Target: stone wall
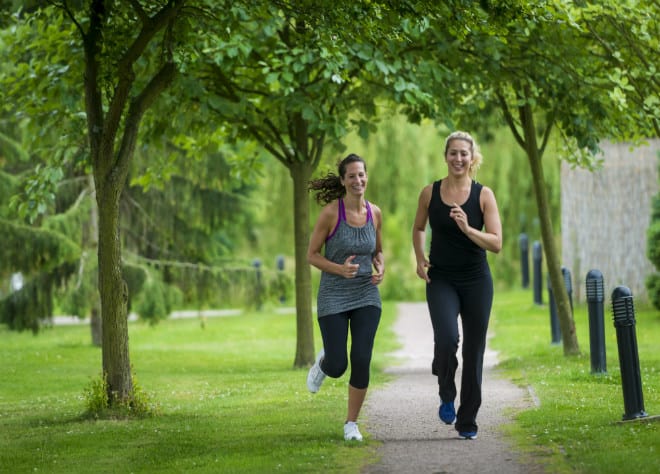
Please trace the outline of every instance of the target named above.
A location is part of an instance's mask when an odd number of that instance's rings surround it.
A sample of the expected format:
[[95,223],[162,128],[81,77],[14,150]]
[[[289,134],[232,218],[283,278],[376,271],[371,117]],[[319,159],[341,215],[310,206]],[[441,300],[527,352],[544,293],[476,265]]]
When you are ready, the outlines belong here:
[[585,302],[585,278],[590,269],[598,269],[603,273],[606,305],[610,305],[610,297],[613,289],[621,285],[630,288],[635,300],[647,302],[648,298],[644,282],[647,275],[656,270],[646,256],[647,242],[646,234],[650,222],[651,204],[652,197],[659,191],[658,178],[658,153],[660,149],[660,140],[651,140],[648,146],[632,149],[626,144],[603,143],[604,161],[602,168],[593,172],[577,168],[573,169],[564,161],[561,168],[561,229],[562,265],[571,271],[574,301]]

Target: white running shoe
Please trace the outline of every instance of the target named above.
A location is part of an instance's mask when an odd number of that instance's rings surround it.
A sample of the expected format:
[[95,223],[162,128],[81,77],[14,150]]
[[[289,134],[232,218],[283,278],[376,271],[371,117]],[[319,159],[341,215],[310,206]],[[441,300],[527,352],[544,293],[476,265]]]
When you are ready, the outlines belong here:
[[359,431],[357,423],[352,421],[347,421],[344,426],[344,439],[347,441],[354,440],[358,441],[362,441],[363,437]]
[[312,393],[317,393],[319,390],[326,376],[323,372],[320,367],[320,363],[324,356],[324,349],[321,349],[317,356],[314,364],[309,370],[307,377],[307,384],[308,390]]

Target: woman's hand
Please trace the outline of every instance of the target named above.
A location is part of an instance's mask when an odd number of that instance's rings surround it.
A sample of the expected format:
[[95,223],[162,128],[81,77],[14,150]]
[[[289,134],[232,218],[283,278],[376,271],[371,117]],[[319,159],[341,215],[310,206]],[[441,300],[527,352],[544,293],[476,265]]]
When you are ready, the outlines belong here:
[[343,264],[341,268],[341,275],[345,278],[355,278],[358,272],[359,264],[351,263],[356,256],[352,255],[347,258]]
[[374,269],[372,272],[371,280],[372,284],[377,285],[383,281],[385,269],[384,268],[384,263],[380,255],[383,254],[379,254],[373,257],[372,262]]
[[429,284],[431,280],[428,276],[427,269],[431,266],[428,260],[424,259],[417,262],[417,266],[416,270],[417,274],[420,278],[424,280]]
[[456,223],[462,232],[466,234],[468,233],[469,226],[467,216],[464,210],[456,203],[454,203],[452,209],[451,207],[450,216]]

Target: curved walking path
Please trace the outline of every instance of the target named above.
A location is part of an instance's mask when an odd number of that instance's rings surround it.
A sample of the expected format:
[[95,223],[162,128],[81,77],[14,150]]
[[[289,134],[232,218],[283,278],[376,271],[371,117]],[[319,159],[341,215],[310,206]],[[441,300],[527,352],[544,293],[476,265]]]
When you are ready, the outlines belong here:
[[[394,380],[383,386],[370,391],[363,410],[365,427],[371,438],[383,442],[377,449],[378,460],[361,470],[363,474],[409,473],[422,474],[469,474],[474,473],[533,474],[546,472],[540,465],[525,463],[505,439],[499,427],[507,422],[511,412],[532,406],[533,401],[526,391],[498,375],[496,368],[496,353],[487,349],[484,364],[482,392],[482,404],[477,420],[479,427],[478,440],[459,439],[453,425],[444,425],[437,416],[439,402],[437,380],[430,370],[433,351],[433,334],[426,303],[401,303],[398,307],[398,316],[393,328],[403,348],[393,354],[402,362],[385,370],[394,376]],[[457,385],[460,390],[460,373],[457,373]]]

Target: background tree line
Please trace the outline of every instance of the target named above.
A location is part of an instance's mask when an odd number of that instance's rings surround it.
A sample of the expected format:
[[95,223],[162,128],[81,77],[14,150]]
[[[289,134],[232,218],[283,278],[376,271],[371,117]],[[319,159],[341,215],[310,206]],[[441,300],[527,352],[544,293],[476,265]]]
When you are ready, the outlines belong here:
[[[556,1],[410,2],[222,2],[183,0],[129,2],[91,1],[11,2],[2,19],[2,131],[11,151],[14,181],[7,176],[9,204],[3,211],[2,232],[11,237],[12,251],[5,254],[8,271],[24,271],[31,294],[18,299],[13,293],[4,315],[40,301],[36,319],[49,313],[55,286],[89,272],[97,281],[104,374],[108,379],[109,399],[130,403],[132,388],[126,318],[141,288],[146,288],[142,312],[157,317],[181,301],[210,299],[209,282],[250,279],[249,264],[230,258],[258,247],[260,230],[270,236],[268,222],[255,220],[255,175],[268,159],[276,159],[290,177],[297,342],[294,366],[306,366],[313,358],[312,275],[304,260],[310,225],[310,200],[305,186],[319,166],[344,151],[351,131],[374,147],[372,173],[387,177],[374,191],[374,199],[391,211],[393,262],[391,296],[401,296],[409,259],[405,204],[424,182],[397,200],[391,194],[394,181],[410,176],[438,176],[437,155],[424,162],[416,151],[396,154],[396,167],[387,165],[376,136],[377,125],[400,127],[399,115],[411,123],[431,123],[440,134],[457,127],[472,130],[485,143],[505,130],[527,161],[529,174],[517,186],[531,190],[558,308],[566,354],[579,353],[567,294],[563,289],[553,212],[553,170],[558,156],[584,166],[594,166],[600,138],[633,140],[657,134],[660,103],[656,76],[649,65],[657,64],[656,2],[577,4]],[[499,199],[514,205],[512,186],[496,186],[515,175],[515,153],[492,172]],[[513,209],[506,225],[522,230],[529,225],[527,209]],[[42,231],[56,232],[39,247],[20,248]],[[513,271],[497,261],[496,269],[504,282]],[[96,255],[96,266],[84,263],[90,253]],[[84,304],[95,305],[94,296],[79,298]],[[94,196],[90,207],[83,206],[84,196]],[[72,188],[67,193],[61,185],[71,180]]]

